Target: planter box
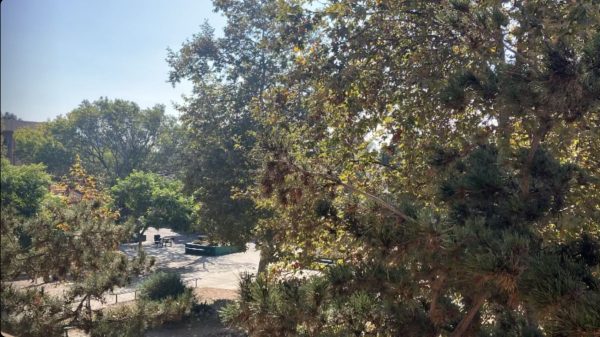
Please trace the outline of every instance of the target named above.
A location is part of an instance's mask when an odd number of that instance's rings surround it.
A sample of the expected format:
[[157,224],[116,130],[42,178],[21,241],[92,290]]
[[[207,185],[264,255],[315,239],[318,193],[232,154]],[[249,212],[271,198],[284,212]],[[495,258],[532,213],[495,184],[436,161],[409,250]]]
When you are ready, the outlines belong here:
[[193,255],[210,256],[219,256],[234,253],[240,251],[239,247],[231,246],[213,246],[203,245],[191,243],[185,243],[185,254]]

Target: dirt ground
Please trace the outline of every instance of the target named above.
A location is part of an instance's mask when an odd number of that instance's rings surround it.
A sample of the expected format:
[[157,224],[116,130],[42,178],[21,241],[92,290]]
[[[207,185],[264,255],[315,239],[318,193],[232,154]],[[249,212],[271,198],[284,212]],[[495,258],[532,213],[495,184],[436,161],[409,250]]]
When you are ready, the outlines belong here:
[[236,290],[213,288],[194,288],[194,293],[199,302],[204,302],[213,303],[217,300],[234,300],[238,299],[238,293]]

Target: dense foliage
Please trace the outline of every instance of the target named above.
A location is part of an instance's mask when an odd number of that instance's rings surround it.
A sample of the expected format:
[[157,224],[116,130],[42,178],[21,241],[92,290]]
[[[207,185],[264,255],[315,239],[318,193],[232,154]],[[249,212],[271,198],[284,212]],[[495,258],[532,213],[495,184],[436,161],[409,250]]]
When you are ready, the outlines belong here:
[[[192,199],[182,194],[182,183],[164,176],[176,176],[180,173],[181,127],[174,118],[166,117],[162,106],[142,110],[133,102],[102,98],[92,103],[85,101],[68,115],[32,128],[19,129],[14,133],[17,163],[26,165],[13,166],[2,157],[2,329],[23,336],[61,336],[66,325],[105,336],[112,320],[92,310],[91,301],[102,301],[107,292],[129,283],[132,277],[149,267],[142,249],[137,258],[132,259],[119,250],[119,245],[130,239],[133,233],[142,233],[149,226],[188,230],[192,221],[195,209]],[[126,332],[133,336],[140,336],[146,327],[168,320],[174,320],[190,311],[194,298],[189,290],[175,298],[157,302],[139,304],[139,310],[134,310],[136,320],[122,324],[124,331],[112,330],[111,334],[122,336]],[[65,288],[62,294],[44,293],[45,282]],[[13,282],[25,279],[36,281],[34,285],[25,288]],[[145,169],[162,174],[140,172],[135,168]],[[88,175],[84,167],[97,175]],[[106,189],[116,182],[113,189]]]
[[[97,188],[94,178],[86,174],[79,162],[75,162],[68,179],[51,187],[52,193],[47,192],[35,213],[30,213],[25,216],[19,214],[19,199],[10,197],[7,204],[2,205],[2,328],[22,336],[62,336],[62,327],[68,325],[77,326],[87,330],[95,324],[90,305],[90,300],[102,300],[105,292],[128,283],[131,277],[145,268],[143,255],[138,259],[131,260],[116,247],[131,234],[128,228],[115,224],[118,214],[111,210],[109,197]],[[25,276],[33,281],[42,278],[46,281],[59,279],[66,281],[63,296],[44,293],[43,287],[16,288],[11,282]],[[9,182],[19,181],[13,177],[28,171],[29,167],[3,164],[2,174]]]
[[[140,335],[148,326],[187,315],[194,299],[176,275],[156,274],[145,286],[146,295],[135,304],[92,315],[88,301],[121,284],[142,267],[139,261],[128,262],[114,247],[132,232],[143,233],[148,226],[188,229],[197,210],[199,227],[217,241],[241,245],[256,237],[263,258],[258,276],[242,276],[239,301],[223,309],[223,319],[255,336],[290,336],[593,337],[600,335],[600,16],[598,1],[486,1],[406,2],[381,0],[271,1],[214,0],[215,8],[229,20],[221,38],[207,24],[177,51],[169,51],[170,83],[190,80],[195,88],[180,106],[181,124],[165,117],[162,106],[141,110],[135,103],[119,100],[84,101],[77,109],[42,128],[23,131],[16,136],[25,163],[45,163],[57,177],[75,153],[111,187],[113,200],[99,190],[77,160],[70,178],[53,188],[54,196],[46,194],[49,178],[40,164],[15,167],[2,160],[2,325],[23,335],[56,334],[66,322],[91,329],[94,336]],[[63,300],[50,297],[36,290],[21,291],[5,283],[22,275],[69,280],[74,283]],[[183,184],[164,176],[182,177]]]
[[156,174],[139,171],[134,171],[124,179],[119,179],[111,189],[111,193],[114,199],[114,206],[119,212],[121,222],[133,224],[135,233],[143,234],[148,227],[167,227],[179,231],[189,230],[193,220],[195,208],[191,199],[185,196],[182,192],[183,187],[181,182],[160,176]]
[[141,295],[151,300],[162,300],[169,297],[176,297],[184,293],[185,289],[185,286],[179,274],[175,273],[162,272],[158,272],[145,279],[141,289]]
[[24,128],[18,129],[14,132],[15,150],[15,156],[21,164],[32,164],[41,163],[46,166],[46,170],[56,178],[60,178],[68,174],[70,168],[74,161],[75,153],[71,150],[67,148],[52,135],[49,125],[43,125],[33,128]]
[[0,188],[1,204],[3,211],[7,212],[11,209],[24,216],[31,216],[37,212],[44,197],[48,193],[48,189],[51,181],[49,176],[42,165],[26,165],[18,167],[11,165],[9,161],[5,158],[1,158],[1,181]]
[[[285,66],[286,58],[279,58],[271,43],[273,35],[271,28],[275,7],[269,1],[259,1],[244,3],[215,1],[216,10],[229,19],[224,38],[215,37],[214,30],[205,22],[200,32],[184,43],[178,51],[170,51],[167,60],[172,70],[168,79],[174,85],[183,80],[190,80],[194,86],[193,94],[189,95],[178,108],[182,112],[181,119],[187,131],[188,139],[186,151],[185,176],[186,188],[194,193],[195,198],[202,206],[199,219],[201,228],[215,241],[220,241],[245,247],[258,220],[264,215],[247,193],[248,188],[253,185],[255,173],[259,166],[252,153],[260,127],[253,116],[250,107],[252,102],[262,106],[261,94],[275,83],[274,78]],[[248,10],[252,15],[244,16]]]
[[162,131],[165,120],[164,107],[160,105],[143,110],[133,102],[118,99],[112,100],[101,98],[93,102],[83,101],[79,107],[70,112],[64,117],[59,117],[50,124],[52,135],[62,144],[76,153],[81,157],[85,167],[93,169],[92,173],[102,176],[112,181],[117,178],[124,178],[135,169],[143,169],[147,164],[151,154],[158,146],[158,140]]
[[178,322],[192,314],[192,309],[196,302],[192,291],[188,288],[181,294],[175,297],[168,297],[162,300],[155,301],[146,299],[141,299],[137,301],[132,305],[118,306],[98,313],[96,319],[97,323],[90,332],[91,337],[136,337],[143,336],[146,330],[153,327],[158,327],[169,322]]
[[45,164],[49,172],[58,179],[66,174],[78,154],[85,168],[106,184],[112,184],[117,178],[124,178],[135,170],[151,171],[168,176],[180,176],[184,139],[181,126],[174,117],[166,116],[162,105],[157,105],[151,108],[142,109],[134,102],[118,99],[101,98],[92,102],[85,100],[75,109],[65,115],[41,124],[34,128],[24,128],[16,130],[14,135],[16,156],[18,162],[26,164],[39,163]]
[[96,323],[91,332],[91,336],[106,337],[134,337],[143,336],[145,331],[150,328],[159,326],[167,322],[181,321],[182,319],[191,315],[193,306],[197,303],[191,288],[186,288],[178,273],[160,272],[153,274],[144,281],[141,287],[141,297],[133,304],[107,309],[97,313]]
[[[258,233],[271,243],[277,263],[271,265],[270,272],[243,286],[241,304],[227,312],[230,320],[256,336],[318,335],[495,336],[595,336],[600,332],[599,287],[600,182],[598,145],[600,140],[600,7],[594,2],[403,2],[366,0],[346,2],[329,1],[313,7],[304,2],[272,2],[269,46],[290,59],[289,67],[248,104],[261,126],[257,137],[263,166],[258,205],[271,210],[274,216],[261,222]],[[337,262],[318,276],[299,281],[287,273],[302,267],[323,268],[313,261],[324,256]],[[244,2],[217,1],[217,5],[237,12],[233,19],[252,24],[256,8]]]

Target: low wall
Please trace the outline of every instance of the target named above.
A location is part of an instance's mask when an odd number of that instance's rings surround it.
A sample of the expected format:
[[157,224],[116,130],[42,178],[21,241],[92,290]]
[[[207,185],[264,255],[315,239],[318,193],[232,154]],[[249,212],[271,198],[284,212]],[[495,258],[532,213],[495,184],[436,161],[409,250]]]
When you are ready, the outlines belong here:
[[203,245],[191,243],[185,243],[185,254],[193,255],[210,256],[219,256],[238,252],[241,250],[237,247],[233,246],[213,246]]

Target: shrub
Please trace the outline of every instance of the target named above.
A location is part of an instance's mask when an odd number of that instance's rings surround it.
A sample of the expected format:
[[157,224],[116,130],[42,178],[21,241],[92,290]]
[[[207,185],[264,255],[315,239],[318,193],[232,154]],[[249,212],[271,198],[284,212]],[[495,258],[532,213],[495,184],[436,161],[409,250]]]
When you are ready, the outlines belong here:
[[90,332],[90,337],[136,337],[143,336],[144,331],[146,331],[153,319],[152,315],[148,311],[143,302],[138,303],[134,306],[119,306],[103,311],[97,313],[94,324]]
[[153,301],[160,300],[170,297],[177,297],[185,292],[185,286],[179,274],[163,272],[159,272],[152,275],[142,284],[141,291],[142,296]]
[[[192,313],[193,308],[196,304],[195,298],[190,288],[184,288],[183,292],[176,296],[167,295],[163,300],[150,300],[148,297],[142,298],[133,305],[127,305],[114,307],[101,311],[97,312],[93,326],[90,332],[91,337],[137,337],[144,336],[145,331],[149,329],[161,326],[169,322],[177,322],[189,317]],[[164,279],[164,276],[158,276],[167,273],[159,273],[151,277]]]

